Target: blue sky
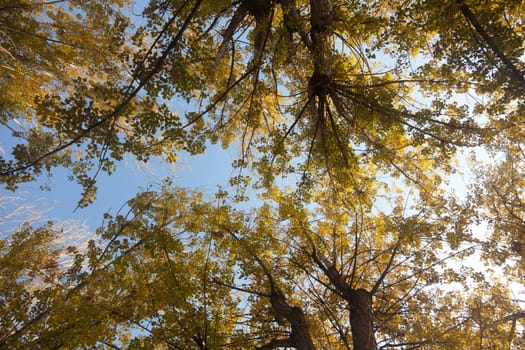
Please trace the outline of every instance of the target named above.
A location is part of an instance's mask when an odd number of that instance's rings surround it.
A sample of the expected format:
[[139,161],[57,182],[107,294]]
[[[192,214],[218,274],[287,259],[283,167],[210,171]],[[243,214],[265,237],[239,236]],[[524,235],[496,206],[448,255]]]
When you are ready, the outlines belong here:
[[[0,225],[1,235],[5,237],[12,225],[27,217],[31,221],[35,220],[43,223],[48,220],[59,222],[63,220],[73,220],[81,224],[86,225],[89,230],[95,230],[102,222],[102,213],[107,212],[114,213],[138,192],[151,186],[158,189],[163,179],[170,177],[173,181],[173,185],[195,188],[207,193],[213,193],[217,190],[217,186],[227,187],[229,178],[231,174],[231,163],[236,157],[235,151],[229,149],[225,150],[217,145],[210,145],[203,155],[191,156],[181,152],[178,162],[173,165],[168,165],[159,158],[153,159],[146,165],[138,163],[131,157],[127,160],[119,163],[115,172],[111,176],[101,173],[97,179],[98,193],[94,203],[85,208],[75,209],[80,198],[81,187],[74,182],[68,181],[67,177],[70,171],[62,168],[54,168],[52,177],[43,176],[35,182],[24,184],[15,192],[9,191],[2,187],[0,191],[0,198],[13,198],[0,206],[0,217],[5,216],[20,206],[31,207],[31,211],[25,210],[19,219],[11,220]],[[42,217],[35,218],[36,210],[42,212]],[[0,139],[0,145],[8,152],[4,141]],[[40,190],[42,185],[50,187],[50,191]]]

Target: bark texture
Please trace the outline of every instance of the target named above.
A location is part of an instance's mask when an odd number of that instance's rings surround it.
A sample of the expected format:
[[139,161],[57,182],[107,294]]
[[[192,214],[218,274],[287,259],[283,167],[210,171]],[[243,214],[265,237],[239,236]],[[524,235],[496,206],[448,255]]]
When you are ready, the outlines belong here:
[[350,308],[350,321],[354,350],[377,350],[377,344],[375,339],[373,318],[372,301],[373,293],[361,288],[357,289],[353,288],[345,279],[338,270],[334,263],[325,258],[320,259],[314,252],[312,256],[317,264],[325,273],[334,287],[339,293],[342,298],[347,301]]
[[310,81],[310,94],[317,95],[322,99],[324,95],[327,91],[333,78],[332,68],[333,64],[332,59],[333,54],[332,50],[333,32],[332,28],[335,20],[335,14],[333,5],[331,0],[310,0],[311,15],[310,22],[311,24],[312,52],[314,63],[314,70],[313,75]]
[[351,291],[351,297],[349,301],[350,307],[350,322],[351,326],[354,350],[376,350],[377,346],[374,334],[373,323],[372,300],[372,295],[364,289],[359,289]]
[[303,311],[298,307],[289,305],[286,300],[284,295],[278,289],[274,289],[271,294],[270,301],[273,309],[276,314],[276,317],[285,318],[291,324],[291,333],[289,339],[278,341],[282,343],[286,342],[287,345],[299,350],[315,350],[315,347],[312,341],[309,333],[307,323]]

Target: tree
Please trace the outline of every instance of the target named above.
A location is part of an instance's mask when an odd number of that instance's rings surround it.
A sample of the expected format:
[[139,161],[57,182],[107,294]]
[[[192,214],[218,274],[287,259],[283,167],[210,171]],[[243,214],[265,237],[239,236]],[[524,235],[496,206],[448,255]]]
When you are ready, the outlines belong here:
[[[68,272],[60,268],[60,260],[68,257],[74,257],[77,252],[74,247],[67,247],[61,250],[56,244],[56,240],[59,235],[58,230],[50,225],[34,228],[28,225],[24,225],[15,231],[8,240],[0,240],[0,299],[3,304],[0,321],[0,348],[19,348],[39,337],[45,328],[45,316],[55,311],[58,302],[64,297],[69,283]],[[81,261],[78,259],[71,269],[78,268]]]
[[[0,12],[17,14],[20,19],[6,27],[32,26],[44,43],[30,64],[19,66],[29,73],[43,70],[40,57],[47,57],[49,77],[32,86],[19,79],[14,84],[36,98],[27,106],[16,96],[6,95],[5,125],[10,126],[18,115],[34,123],[22,143],[14,146],[11,155],[0,158],[1,180],[11,188],[57,166],[68,166],[85,189],[79,205],[86,205],[93,197],[99,171],[111,172],[126,152],[143,161],[158,155],[173,163],[181,149],[194,154],[204,152],[207,142],[241,146],[240,157],[233,165],[239,172],[230,181],[237,192],[232,198],[220,191],[215,201],[207,200],[199,193],[167,186],[159,192],[145,191],[127,204],[128,214],[107,215],[105,225],[98,231],[102,240],[93,243],[68,274],[68,288],[51,299],[51,306],[37,313],[31,333],[12,337],[13,344],[28,347],[87,347],[214,348],[219,347],[300,348],[422,348],[435,349],[506,348],[523,345],[523,308],[509,297],[504,277],[452,265],[481,250],[488,259],[507,264],[508,253],[491,240],[483,241],[473,225],[478,218],[490,220],[493,238],[519,243],[522,187],[514,167],[521,162],[521,121],[523,113],[523,21],[519,2],[407,2],[345,2],[334,0],[150,1],[144,10],[145,24],[133,30],[114,3],[84,2],[69,11],[55,3],[5,6]],[[498,167],[505,176],[479,175],[479,187],[465,203],[444,186],[455,170],[455,150],[477,146],[496,153],[505,150],[509,158]],[[83,52],[116,42],[120,48],[107,55],[86,55],[77,64],[86,74],[71,80],[55,57],[70,47],[59,29],[73,27],[101,41],[79,40]],[[252,176],[260,196],[256,210],[240,210]],[[461,98],[472,93],[487,102],[461,105]],[[17,62],[7,41],[1,41],[2,54]],[[29,11],[43,7],[51,10],[44,16]],[[176,113],[171,106],[184,105],[186,113]],[[26,38],[20,46],[26,49],[33,43]],[[66,62],[76,56],[63,53]]]
[[[395,174],[402,174],[413,181],[420,176],[409,159],[424,151],[428,160],[446,168],[455,145],[475,144],[487,133],[462,108],[437,100],[431,108],[416,108],[408,102],[410,90],[419,87],[423,91],[432,91],[449,78],[434,74],[426,80],[409,73],[412,48],[404,50],[411,38],[394,36],[388,41],[384,38],[397,30],[396,23],[391,27],[381,26],[392,7],[380,4],[343,6],[327,1],[277,1],[241,2],[233,7],[227,2],[189,1],[151,2],[144,12],[150,22],[129,39],[139,47],[133,58],[135,65],[132,76],[123,85],[110,81],[101,93],[86,100],[84,88],[77,97],[46,99],[38,112],[42,119],[59,120],[70,128],[62,132],[52,125],[44,125],[60,133],[60,145],[4,163],[3,181],[19,181],[25,179],[13,175],[23,173],[29,181],[33,169],[38,169],[43,161],[76,145],[83,145],[82,162],[75,167],[81,182],[91,190],[98,170],[88,175],[94,159],[99,163],[96,169],[109,171],[126,151],[142,159],[161,154],[169,160],[176,159],[177,150],[184,149],[194,153],[202,152],[206,141],[220,141],[227,147],[239,134],[243,152],[237,165],[243,167],[251,163],[261,173],[261,182],[265,187],[277,173],[303,173],[306,183],[313,168],[326,168],[335,176],[338,169],[353,169],[362,162],[371,162]],[[197,109],[182,115],[175,115],[159,97],[177,102],[188,102]],[[395,49],[397,58],[391,66],[380,64],[385,51]],[[100,95],[113,96],[111,104],[92,105],[90,101],[100,99]],[[292,168],[288,164],[299,157],[305,160]],[[247,25],[249,32],[245,41],[239,38]],[[225,24],[224,37],[219,36],[221,22]],[[82,120],[81,124],[70,119],[74,116]],[[117,87],[108,92],[108,85]]]
[[[126,44],[126,31],[129,25],[128,18],[120,12],[124,1],[64,1],[32,2],[6,1],[0,8],[0,53],[3,63],[0,68],[0,86],[2,90],[0,117],[1,125],[11,134],[14,144],[11,150],[11,157],[2,156],[0,163],[3,170],[2,181],[8,188],[15,189],[19,183],[31,181],[43,172],[49,174],[52,168],[61,165],[71,168],[78,181],[86,187],[86,201],[90,198],[92,185],[85,173],[93,167],[93,160],[102,155],[98,145],[108,136],[108,129],[100,130],[96,141],[85,149],[76,147],[85,127],[92,123],[97,113],[108,109],[114,102],[115,87],[127,79],[127,62],[132,48]],[[19,171],[10,171],[16,164]],[[66,140],[76,140],[71,142],[65,147]],[[67,110],[68,118],[61,117]]]
[[[70,287],[60,296],[53,298],[53,308],[45,310],[34,324],[36,337],[24,336],[18,346],[73,347],[104,345],[108,347],[199,348],[236,347],[270,349],[283,346],[304,349],[325,347],[364,349],[401,347],[437,349],[478,348],[477,344],[494,348],[523,345],[515,323],[523,318],[518,305],[509,298],[504,286],[472,271],[455,271],[446,263],[451,257],[466,257],[473,252],[469,247],[445,255],[447,242],[441,235],[447,224],[419,215],[361,213],[352,217],[350,208],[333,206],[325,202],[316,213],[298,204],[293,193],[274,197],[280,202],[275,206],[265,205],[252,212],[243,212],[223,203],[223,198],[209,202],[200,193],[166,186],[161,192],[146,191],[130,201],[128,210],[114,217],[106,216],[106,224],[100,230],[101,244],[92,243],[86,255],[89,268],[70,274]],[[342,203],[323,193],[319,199],[336,204]]]

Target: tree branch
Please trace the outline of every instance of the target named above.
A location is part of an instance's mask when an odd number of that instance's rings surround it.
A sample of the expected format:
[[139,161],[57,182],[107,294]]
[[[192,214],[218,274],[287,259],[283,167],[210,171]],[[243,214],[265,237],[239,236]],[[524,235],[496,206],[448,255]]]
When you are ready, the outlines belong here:
[[490,35],[486,32],[477,19],[475,15],[465,3],[463,0],[458,0],[459,7],[462,13],[465,18],[475,29],[478,34],[482,37],[485,42],[487,47],[494,52],[494,53],[501,61],[509,72],[511,78],[520,85],[525,86],[525,77],[512,62],[502,51]]

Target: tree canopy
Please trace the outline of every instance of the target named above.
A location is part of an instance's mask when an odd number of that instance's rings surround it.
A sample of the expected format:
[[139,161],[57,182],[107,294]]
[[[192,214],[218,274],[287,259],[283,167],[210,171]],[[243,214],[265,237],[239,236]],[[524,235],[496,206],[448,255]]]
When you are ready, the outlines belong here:
[[[0,180],[9,191],[64,166],[83,188],[77,206],[87,206],[94,200],[99,173],[112,173],[126,154],[144,162],[156,156],[175,164],[180,153],[203,154],[211,143],[240,150],[228,191],[221,189],[213,196],[166,181],[164,185],[138,193],[116,213],[103,213],[104,222],[86,249],[60,245],[61,231],[52,223],[39,227],[22,225],[0,244],[0,299],[5,306],[0,319],[0,348],[234,348],[357,349],[508,349],[525,347],[524,304],[510,287],[523,289],[525,250],[524,164],[525,28],[522,1],[438,1],[241,0],[237,1],[175,0],[145,2],[138,17],[130,1],[4,1],[0,6],[0,124],[11,137],[0,159]],[[467,166],[465,154],[472,154],[469,186],[460,194],[452,179]]]

